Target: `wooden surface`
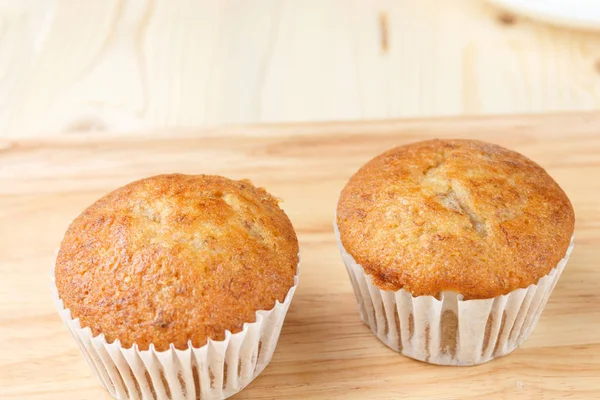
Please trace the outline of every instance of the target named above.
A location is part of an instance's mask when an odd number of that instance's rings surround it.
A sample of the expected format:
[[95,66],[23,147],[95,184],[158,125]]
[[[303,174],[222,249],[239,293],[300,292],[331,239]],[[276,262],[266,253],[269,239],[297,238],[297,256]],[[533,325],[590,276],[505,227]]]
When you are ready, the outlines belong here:
[[[58,316],[51,301],[49,274],[57,247],[70,220],[101,195],[134,179],[165,172],[214,173],[236,178],[248,178],[286,200],[283,205],[299,233],[302,257],[301,283],[291,307],[274,359],[262,375],[236,398],[241,399],[526,399],[598,398],[600,394],[600,275],[598,245],[600,238],[600,114],[476,119],[416,120],[400,122],[341,123],[239,127],[217,130],[198,130],[124,134],[108,138],[103,134],[0,142],[0,399],[108,399]],[[483,139],[513,148],[540,162],[562,186],[573,202],[577,218],[575,251],[535,331],[523,347],[506,357],[478,367],[463,368],[430,366],[398,355],[380,343],[360,321],[351,286],[334,242],[332,219],[339,191],[361,164],[386,149],[410,141],[434,137],[462,137]]]
[[0,130],[2,136],[19,137],[83,130],[125,130],[164,129],[234,123],[333,120],[539,112],[598,109],[600,105],[600,33],[588,33],[553,27],[504,13],[483,0],[254,0],[134,0],[81,1],[77,0],[0,0]]

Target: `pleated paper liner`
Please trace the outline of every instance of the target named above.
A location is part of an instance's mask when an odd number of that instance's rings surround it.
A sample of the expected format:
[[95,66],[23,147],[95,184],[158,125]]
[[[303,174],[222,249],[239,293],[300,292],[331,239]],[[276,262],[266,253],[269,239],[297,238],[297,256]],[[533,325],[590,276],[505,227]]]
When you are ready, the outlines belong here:
[[478,300],[463,300],[461,295],[453,292],[444,292],[437,298],[433,296],[413,296],[403,289],[394,292],[379,289],[364,270],[342,246],[336,223],[334,225],[339,249],[351,280],[362,320],[382,342],[392,349],[414,359],[438,365],[476,365],[509,354],[527,339],[535,327],[546,304],[566,264],[574,244],[573,237],[564,257],[550,273],[534,284],[494,298]]
[[256,312],[256,322],[244,324],[242,331],[234,334],[226,330],[225,340],[219,341],[209,340],[207,344],[198,348],[192,346],[190,341],[187,350],[179,350],[173,347],[165,351],[156,351],[152,344],[149,350],[139,350],[136,345],[130,348],[123,348],[118,340],[108,343],[103,334],[94,337],[90,328],[82,328],[78,318],[73,319],[70,310],[65,308],[57,292],[52,273],[53,295],[57,309],[91,368],[111,396],[118,399],[171,399],[178,400],[201,399],[223,399],[238,393],[263,371],[270,361],[275,350],[283,323],[298,284],[299,267],[294,282],[282,304],[278,300],[272,310]]

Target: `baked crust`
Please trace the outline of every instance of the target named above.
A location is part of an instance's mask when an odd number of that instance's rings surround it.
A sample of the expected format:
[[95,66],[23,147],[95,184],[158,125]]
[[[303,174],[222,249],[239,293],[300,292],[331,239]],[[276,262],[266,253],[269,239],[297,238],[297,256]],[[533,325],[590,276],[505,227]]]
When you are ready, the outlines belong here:
[[469,299],[492,298],[535,283],[550,272],[564,256],[570,243],[574,227],[574,213],[570,201],[555,181],[537,164],[520,154],[489,143],[469,140],[433,140],[414,143],[392,149],[368,162],[349,181],[341,193],[337,210],[337,223],[342,244],[381,289],[395,291],[403,288],[415,296],[426,295],[436,296],[443,291],[454,291]]
[[223,340],[226,330],[236,333],[242,330],[244,322],[255,322],[256,311],[272,309],[277,299],[282,302],[293,284],[298,262],[298,244],[295,232],[288,218],[278,205],[277,200],[263,189],[254,187],[249,181],[234,181],[218,176],[173,174],[157,176],[137,181],[116,190],[97,201],[73,221],[66,233],[59,251],[55,268],[56,286],[66,308],[96,335],[103,333],[109,342],[119,339],[122,345],[127,348],[136,343],[141,350],[148,349],[152,343],[158,351],[167,350],[172,342],[177,349],[187,349],[189,340],[196,347],[204,345],[208,339]]

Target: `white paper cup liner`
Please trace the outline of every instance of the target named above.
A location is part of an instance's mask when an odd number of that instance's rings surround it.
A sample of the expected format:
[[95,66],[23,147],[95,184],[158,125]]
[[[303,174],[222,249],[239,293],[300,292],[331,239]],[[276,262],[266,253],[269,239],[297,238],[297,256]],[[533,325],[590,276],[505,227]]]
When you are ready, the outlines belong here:
[[371,278],[345,249],[342,244],[336,222],[334,225],[338,246],[352,283],[361,318],[384,344],[403,355],[425,362],[442,365],[472,365],[481,364],[510,353],[527,339],[535,327],[551,293],[561,274],[573,249],[574,241],[573,237],[564,257],[550,273],[539,280],[536,284],[491,299],[463,300],[461,295],[454,292],[444,292],[437,298],[433,296],[422,296],[414,297],[404,289],[395,291],[382,290],[373,283]]
[[152,344],[149,350],[141,350],[135,345],[130,348],[123,348],[118,339],[109,344],[103,334],[94,337],[90,327],[82,328],[78,318],[73,319],[70,310],[65,308],[57,292],[52,272],[52,288],[55,304],[62,319],[67,326],[91,368],[111,396],[118,399],[186,399],[223,399],[238,393],[263,371],[270,361],[274,353],[285,317],[298,284],[299,266],[292,286],[289,290],[283,302],[277,301],[272,310],[261,310],[256,312],[256,322],[245,323],[242,331],[233,334],[229,331],[225,331],[225,339],[221,341],[208,340],[206,345],[196,348],[189,341],[187,350],[178,350],[172,344],[170,349],[163,351],[157,351]]

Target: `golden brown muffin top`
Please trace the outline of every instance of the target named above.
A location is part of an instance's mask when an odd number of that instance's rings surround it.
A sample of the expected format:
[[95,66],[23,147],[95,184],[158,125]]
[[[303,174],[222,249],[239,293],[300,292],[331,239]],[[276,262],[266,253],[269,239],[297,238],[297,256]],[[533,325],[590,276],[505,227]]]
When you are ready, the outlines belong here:
[[97,201],[73,221],[66,233],[59,251],[55,268],[56,286],[66,308],[96,335],[103,333],[109,342],[119,339],[124,347],[131,347],[135,342],[143,351],[153,344],[157,350],[166,350],[172,342],[178,350],[187,348],[189,339],[196,348],[205,344],[208,339],[223,340],[226,330],[236,333],[242,330],[244,322],[255,322],[256,311],[272,309],[277,299],[281,303],[293,285],[298,261],[298,241],[290,220],[278,205],[278,201],[263,189],[254,187],[249,181],[234,181],[218,176],[173,174],[157,176],[137,181],[116,190]]
[[469,140],[432,140],[409,144],[391,150],[371,160],[353,176],[342,191],[337,210],[337,223],[343,246],[373,279],[375,284],[382,289],[395,291],[403,288],[415,296],[426,295],[436,296],[443,291],[454,291],[469,299],[491,298],[534,284],[553,269],[565,254],[574,230],[574,214],[570,201],[555,181],[537,164],[520,154],[492,144]]

